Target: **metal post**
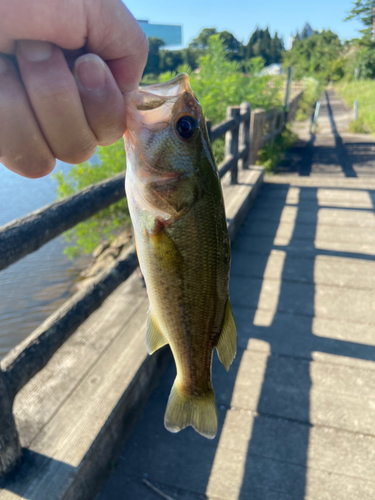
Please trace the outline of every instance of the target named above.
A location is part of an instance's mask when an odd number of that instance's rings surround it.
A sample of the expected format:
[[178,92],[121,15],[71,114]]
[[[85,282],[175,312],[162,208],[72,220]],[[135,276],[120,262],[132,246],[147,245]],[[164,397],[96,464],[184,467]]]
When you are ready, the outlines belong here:
[[319,100],[316,105],[315,112],[313,118],[313,120],[311,128],[311,133],[314,134],[315,134],[317,123],[317,121],[319,114],[321,103]]
[[358,100],[355,100],[354,103],[354,119],[357,120],[358,120]]
[[[239,131],[239,125],[233,129],[225,133],[225,159],[232,157],[236,158],[238,155]],[[239,117],[240,113],[240,106],[229,106],[227,108],[226,119],[228,120]],[[238,160],[235,165],[231,170],[231,184],[236,184],[238,176]]]
[[250,157],[250,129],[251,107],[248,102],[241,103],[240,109],[241,115],[248,115],[246,119],[241,123],[239,131],[239,148],[240,152],[247,148],[248,150],[247,155],[240,160],[240,168],[245,169],[249,169]]
[[12,470],[20,459],[22,452],[18,434],[13,414],[13,395],[10,390],[8,380],[5,373],[0,370],[0,477],[2,477]]

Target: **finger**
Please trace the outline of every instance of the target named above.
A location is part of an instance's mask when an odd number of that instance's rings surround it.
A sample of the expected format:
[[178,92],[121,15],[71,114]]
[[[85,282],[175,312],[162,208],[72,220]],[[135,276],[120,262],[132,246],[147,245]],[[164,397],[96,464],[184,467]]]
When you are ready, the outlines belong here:
[[56,158],[69,163],[80,163],[91,157],[96,148],[96,138],[89,126],[86,119],[75,80],[67,65],[61,49],[46,42],[22,41],[18,43],[16,55],[24,85],[41,129],[51,150]]
[[125,130],[125,118],[124,99],[107,65],[97,56],[93,54],[86,54],[77,59],[73,70],[77,83],[87,120],[91,129],[94,133],[99,145],[109,145],[121,138]]
[[18,72],[12,63],[4,57],[0,55],[0,162],[13,171],[28,178],[37,178],[48,174],[53,168],[55,164],[55,159],[46,142],[41,132],[32,110],[24,88],[20,80]]
[[[100,4],[100,9],[88,9],[88,32],[87,47],[89,51],[95,53],[107,62],[120,88],[124,92],[129,92],[138,88],[147,60],[148,52],[148,41],[143,31],[136,20],[122,2],[118,0],[95,0]],[[86,0],[87,5],[92,3]],[[100,29],[96,28],[100,25]]]
[[148,48],[147,38],[137,22],[121,0],[53,0],[12,0],[8,2],[0,2],[0,17],[1,21],[0,40],[0,52],[13,53],[15,45],[14,41],[21,39],[49,41],[65,49],[72,50],[81,48],[85,46],[88,52],[96,54],[108,63],[122,92],[128,92],[137,88],[147,60]]

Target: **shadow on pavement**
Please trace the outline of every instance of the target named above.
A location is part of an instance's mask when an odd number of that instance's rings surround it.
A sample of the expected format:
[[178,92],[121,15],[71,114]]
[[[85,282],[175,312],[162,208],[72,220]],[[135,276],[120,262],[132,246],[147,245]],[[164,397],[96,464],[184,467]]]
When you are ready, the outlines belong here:
[[[116,469],[97,500],[119,500],[124,498],[124,491],[129,499],[157,500],[158,495],[141,482],[145,478],[175,500],[221,499],[262,500],[304,500],[306,492],[307,459],[310,428],[310,364],[313,352],[317,352],[375,361],[375,347],[314,334],[315,292],[315,265],[317,256],[324,255],[367,259],[370,255],[331,250],[326,251],[315,248],[318,212],[322,207],[318,200],[318,188],[300,187],[295,200],[289,198],[290,184],[274,186],[266,184],[233,244],[233,259],[231,285],[231,297],[238,328],[239,346],[237,357],[227,374],[214,355],[213,378],[219,416],[219,434],[213,441],[206,440],[189,428],[175,435],[169,433],[162,427],[165,407],[175,374],[174,367],[170,367],[152,396],[133,434],[121,455]],[[267,270],[276,257],[282,264],[279,268],[279,294],[273,308],[268,305],[265,309],[262,305]],[[285,207],[292,207],[296,214],[293,231],[284,242],[278,236],[280,220]],[[265,364],[260,380],[257,365],[262,358]],[[259,397],[254,400],[254,386],[259,383]],[[369,193],[374,199],[375,193]]]

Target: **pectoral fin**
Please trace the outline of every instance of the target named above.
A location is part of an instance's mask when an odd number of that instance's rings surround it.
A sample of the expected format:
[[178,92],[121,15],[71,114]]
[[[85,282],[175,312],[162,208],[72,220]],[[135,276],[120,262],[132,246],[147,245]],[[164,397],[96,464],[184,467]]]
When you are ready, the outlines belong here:
[[149,313],[147,326],[146,339],[146,344],[148,352],[151,356],[154,352],[168,343],[167,341],[161,332],[158,326],[151,313]]
[[228,300],[226,306],[224,318],[223,327],[218,341],[216,347],[217,352],[219,359],[227,371],[232,363],[235,357],[237,349],[237,333],[231,305],[229,299]]

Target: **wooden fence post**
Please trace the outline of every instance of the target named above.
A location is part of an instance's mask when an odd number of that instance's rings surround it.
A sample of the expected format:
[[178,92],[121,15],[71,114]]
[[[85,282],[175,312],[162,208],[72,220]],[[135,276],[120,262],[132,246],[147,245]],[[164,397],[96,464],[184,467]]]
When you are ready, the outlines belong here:
[[248,117],[241,123],[239,131],[239,150],[241,151],[244,149],[248,148],[248,154],[241,159],[239,164],[240,168],[245,169],[249,169],[250,159],[250,129],[251,107],[248,102],[241,103],[240,109],[241,115],[248,114]]
[[276,136],[276,134],[277,116],[278,112],[276,108],[273,108],[270,112],[271,115],[272,113],[272,117],[269,122],[269,132],[271,133],[271,137],[270,141],[272,145],[273,144]]
[[254,110],[251,114],[250,129],[250,165],[254,165],[256,163],[258,152],[262,149],[263,145],[263,140],[265,119],[266,113],[264,109],[259,109]]
[[[239,125],[233,129],[225,133],[225,159],[228,159],[230,156],[235,158],[238,154],[239,138]],[[229,120],[233,118],[236,119],[240,114],[240,106],[229,106],[227,108],[226,119]],[[238,160],[235,166],[231,170],[231,184],[236,184],[238,175]]]
[[22,452],[18,433],[13,414],[13,395],[11,392],[6,374],[0,369],[0,477],[2,477],[13,469],[21,457]]

